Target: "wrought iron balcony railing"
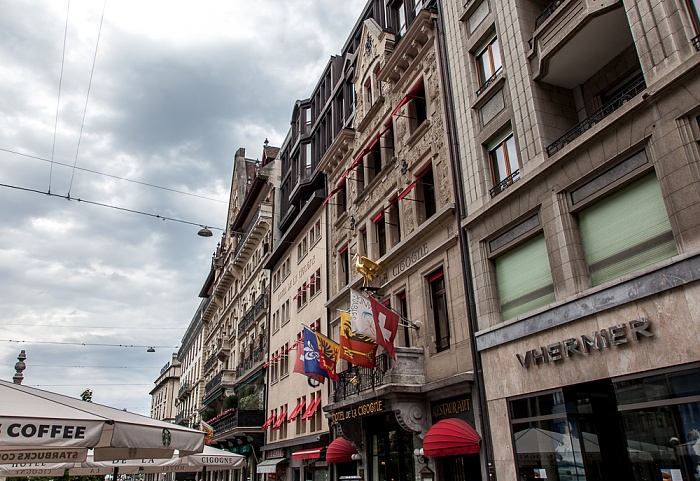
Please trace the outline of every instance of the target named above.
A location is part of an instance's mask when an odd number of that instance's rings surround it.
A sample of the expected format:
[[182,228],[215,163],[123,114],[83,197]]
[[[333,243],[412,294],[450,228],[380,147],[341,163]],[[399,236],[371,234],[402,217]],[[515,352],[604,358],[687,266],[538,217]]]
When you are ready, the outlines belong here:
[[265,359],[265,347],[266,346],[262,345],[252,351],[252,353],[245,358],[240,362],[236,368],[236,377],[242,377],[248,372],[255,367]]
[[180,387],[178,393],[178,398],[182,399],[184,397],[191,391],[191,386],[190,382],[184,382]]
[[546,148],[546,153],[550,156],[557,152],[576,138],[590,129],[603,119],[611,114],[646,88],[645,78],[641,77],[618,94],[590,116],[578,124]]
[[561,6],[564,2],[564,0],[555,0],[547,6],[544,10],[537,18],[535,22],[535,29],[539,28],[540,25],[545,22],[545,20],[551,16],[553,12]]
[[238,327],[237,334],[239,338],[244,334],[246,330],[250,327],[262,312],[264,312],[267,307],[267,294],[263,294],[257,299],[255,304],[249,308],[249,309],[244,315],[239,322]]
[[375,389],[384,384],[384,376],[389,368],[389,359],[386,353],[376,356],[376,368],[369,368],[353,365],[345,371],[338,373],[339,380],[334,382],[333,402],[338,402],[349,396],[361,393],[362,392]]
[[501,181],[492,188],[489,191],[491,198],[493,198],[504,190],[511,185],[520,178],[519,170],[515,170],[512,174]]
[[493,75],[483,83],[479,89],[477,90],[476,95],[478,96],[487,89],[490,85],[494,83],[497,78],[501,75],[502,71],[502,67],[499,67]]
[[212,355],[205,361],[204,366],[204,371],[206,372],[208,371],[215,366],[217,362],[217,358],[216,355]]
[[697,51],[700,51],[700,35],[698,35],[691,40]]
[[210,381],[206,383],[205,388],[205,397],[206,397],[213,393],[221,384],[223,377],[224,372],[222,371],[214,376]]
[[212,423],[211,425],[214,430],[214,437],[218,437],[236,429],[245,428],[259,428],[265,421],[265,410],[236,410],[223,416]]

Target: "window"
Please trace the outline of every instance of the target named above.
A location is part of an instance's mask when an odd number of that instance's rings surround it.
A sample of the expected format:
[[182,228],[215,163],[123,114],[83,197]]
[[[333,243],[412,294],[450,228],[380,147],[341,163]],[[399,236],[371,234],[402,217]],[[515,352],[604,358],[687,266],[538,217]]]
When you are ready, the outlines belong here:
[[367,237],[367,231],[366,227],[363,227],[360,231],[360,236],[361,254],[367,256],[369,256],[368,252]]
[[658,182],[653,172],[578,213],[579,229],[593,285],[598,285],[668,258],[678,253]]
[[371,106],[373,103],[372,89],[372,85],[371,78],[368,78],[365,83],[364,86],[364,98],[367,105],[367,106]]
[[[696,34],[700,34],[700,0],[685,0],[690,16]],[[696,42],[696,48],[700,49],[700,48]]]
[[336,204],[337,210],[337,217],[339,217],[345,213],[347,209],[347,188],[346,181],[344,178],[336,196],[337,206]]
[[366,164],[367,173],[366,178],[369,184],[380,172],[382,168],[381,149],[380,144],[380,140],[377,138],[371,146],[369,151],[365,158]]
[[321,291],[321,272],[320,268],[311,276],[309,284],[309,298],[312,298]]
[[309,234],[309,245],[312,246],[321,238],[321,221],[317,220],[313,227],[310,229]]
[[448,316],[446,288],[443,269],[439,269],[428,277],[428,281],[432,305],[435,335],[436,352],[440,352],[449,349],[450,345],[450,332]]
[[344,246],[339,252],[338,259],[339,286],[340,288],[349,284],[349,259],[348,246]]
[[272,384],[277,382],[279,378],[278,373],[278,369],[276,360],[278,356],[278,351],[275,351],[272,356],[272,359],[276,362],[272,362],[270,366],[271,372],[271,380]]
[[280,379],[289,375],[289,356],[288,352],[289,344],[287,343],[281,348],[280,352],[281,356],[280,361],[280,374],[279,372]]
[[417,88],[408,105],[408,114],[410,122],[410,131],[413,132],[425,122],[427,118],[427,106],[425,88],[423,82]]
[[503,320],[507,320],[553,302],[555,298],[553,283],[545,242],[544,235],[540,234],[519,246],[496,258],[495,263],[499,301]]
[[494,33],[479,50],[477,50],[476,58],[479,77],[479,90],[477,94],[481,93],[500,73],[502,69],[502,63],[498,39]]
[[407,20],[406,2],[402,0],[394,3],[393,8],[394,13],[395,17],[395,26],[397,34],[400,37],[406,34],[408,25],[407,24]]
[[518,159],[513,133],[510,128],[505,133],[500,136],[493,142],[488,147],[493,186],[490,192],[491,198],[500,193],[514,182],[520,178]]
[[378,257],[381,257],[385,255],[387,250],[386,235],[386,224],[384,212],[382,209],[372,220],[375,226],[375,231],[377,243],[377,249]]
[[403,347],[410,347],[411,343],[410,342],[409,328],[410,329],[409,325],[406,321],[408,318],[408,313],[407,300],[405,290],[397,294],[398,306],[398,312],[401,317],[400,321],[400,325],[402,324],[403,333],[402,340],[399,336],[399,345]]
[[433,175],[433,170],[432,165],[430,165],[421,172],[416,180],[416,190],[418,197],[416,200],[418,209],[423,209],[418,211],[418,223],[421,224],[432,217],[437,211],[437,205],[435,195],[435,181]]

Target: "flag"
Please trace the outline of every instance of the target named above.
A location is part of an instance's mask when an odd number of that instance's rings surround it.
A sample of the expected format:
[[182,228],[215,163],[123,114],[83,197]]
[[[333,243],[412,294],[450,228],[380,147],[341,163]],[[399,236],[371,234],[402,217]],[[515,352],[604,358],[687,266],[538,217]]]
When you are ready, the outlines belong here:
[[396,360],[393,343],[398,329],[399,315],[380,303],[375,298],[369,297],[377,335],[376,340],[378,345],[382,346],[393,359]]
[[327,377],[328,375],[327,371],[321,367],[317,338],[315,333],[309,329],[305,327],[303,331],[303,346],[304,368],[305,373],[309,374],[314,374]]
[[358,334],[362,334],[376,341],[377,336],[371,305],[369,299],[354,289],[350,289],[350,311],[352,332],[353,331]]
[[352,331],[350,313],[340,311],[340,345],[339,358],[344,359],[353,364],[370,368],[374,368],[376,364],[375,355],[378,347],[375,340],[364,335]]
[[326,336],[319,332],[316,332],[318,350],[320,357],[319,361],[321,367],[327,372],[330,379],[335,381],[339,380],[336,370],[337,361],[340,348],[339,344],[330,339]]
[[304,366],[304,348],[303,337],[297,341],[296,346],[296,350],[295,361],[293,369],[293,372],[303,374],[310,378],[315,380],[321,383],[325,383],[325,376],[306,372]]
[[214,432],[214,428],[202,420],[200,420],[200,430],[204,432],[205,432],[205,445],[209,445],[211,444]]

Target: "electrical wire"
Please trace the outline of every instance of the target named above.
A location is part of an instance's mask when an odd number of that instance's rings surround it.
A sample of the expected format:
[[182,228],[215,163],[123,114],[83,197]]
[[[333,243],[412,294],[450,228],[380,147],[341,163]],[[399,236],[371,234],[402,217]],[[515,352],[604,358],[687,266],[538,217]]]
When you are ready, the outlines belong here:
[[50,192],[51,187],[53,164],[57,132],[57,127],[59,114],[62,80],[64,68],[67,33],[69,16],[70,4],[70,0],[68,0],[67,5],[66,20],[64,32],[63,48],[62,52],[61,67],[58,90],[55,121],[51,159],[50,178],[49,176],[48,192]]
[[142,367],[142,366],[136,367],[138,366],[83,366],[77,365],[73,366],[67,365],[43,364],[37,364],[31,363],[31,367],[66,368],[89,368],[112,369],[158,369],[163,366]]
[[[153,184],[135,180],[106,173],[85,168],[77,167],[73,166],[74,169],[119,180],[133,183],[166,191],[189,196],[220,203],[226,204],[228,201],[208,197],[188,192],[178,190]],[[33,159],[71,168],[72,166],[68,164],[24,153],[2,148],[0,148],[0,151]]]
[[103,22],[105,9],[106,9],[106,0],[104,0],[102,14],[100,22],[96,44],[90,76],[88,86],[83,114],[79,134],[74,163],[68,190],[68,195],[70,195],[74,178],[78,157],[82,136],[90,93],[91,89],[91,85],[93,78],[96,61]]
[[45,192],[34,189],[21,187],[8,184],[0,183],[0,187],[4,187],[17,190],[61,198],[71,201],[75,201],[108,208],[121,211],[152,217],[165,221],[171,221],[220,231],[224,232],[223,228],[209,226],[201,223],[192,222],[179,219],[136,210],[88,200],[79,198],[71,198],[69,194],[65,196],[49,192]]
[[42,344],[63,345],[86,346],[113,347],[136,348],[148,348],[177,349],[179,346],[136,345],[124,344],[89,343],[73,342],[47,341],[41,341],[31,340],[33,341],[22,340],[0,339],[0,342],[2,342],[32,344]]
[[[75,325],[67,325],[45,324],[34,324],[12,323],[2,323],[3,326],[11,326],[34,327],[68,328],[78,328],[101,329],[121,329],[125,326],[97,326]],[[181,331],[186,329],[186,327],[129,327],[130,330],[176,330]]]

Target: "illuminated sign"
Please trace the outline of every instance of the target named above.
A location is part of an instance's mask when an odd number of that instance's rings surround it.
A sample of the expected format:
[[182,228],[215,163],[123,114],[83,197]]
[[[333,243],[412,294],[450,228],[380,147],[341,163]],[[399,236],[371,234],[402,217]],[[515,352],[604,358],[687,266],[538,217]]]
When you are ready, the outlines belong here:
[[343,410],[339,410],[331,414],[331,419],[333,423],[337,422],[380,413],[384,412],[385,406],[385,402],[381,400],[374,401],[362,404]]

